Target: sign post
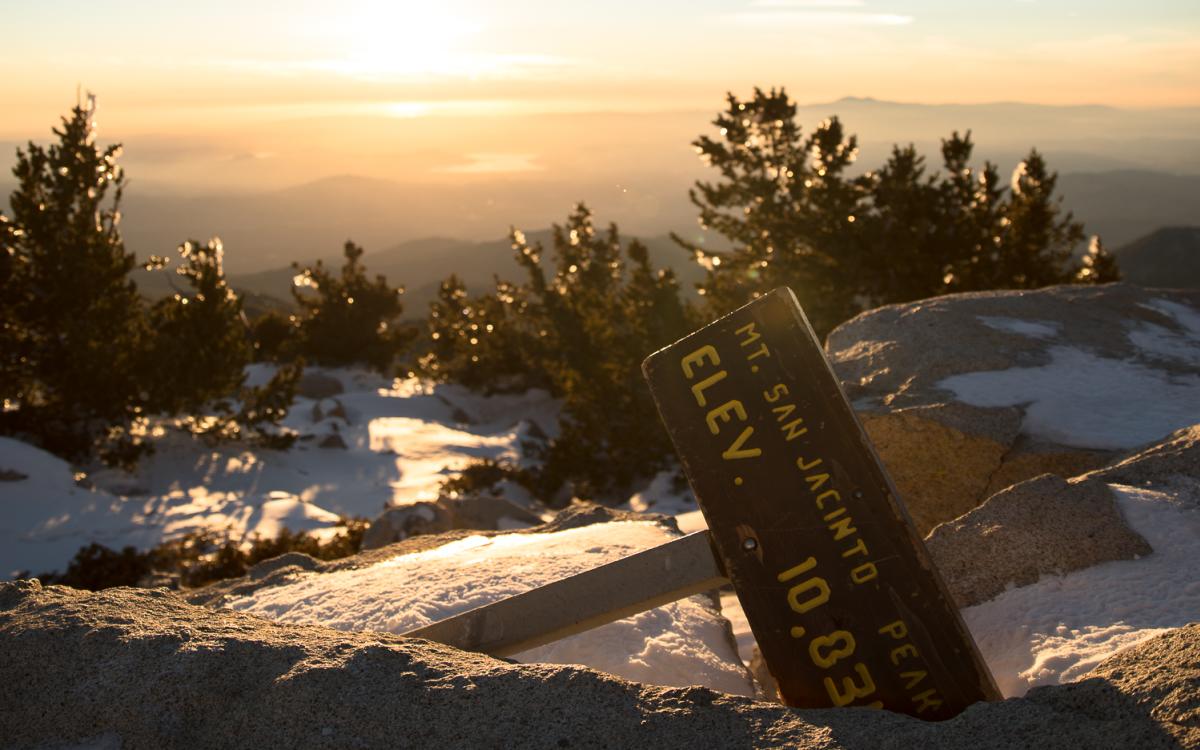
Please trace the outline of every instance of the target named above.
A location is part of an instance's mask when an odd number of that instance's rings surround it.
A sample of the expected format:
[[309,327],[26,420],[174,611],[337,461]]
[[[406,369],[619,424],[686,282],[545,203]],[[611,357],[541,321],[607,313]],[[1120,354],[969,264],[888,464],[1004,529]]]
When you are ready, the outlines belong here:
[[949,718],[973,702],[1000,697],[989,673],[880,462],[845,397],[792,291],[780,288],[648,358],[643,367],[661,413],[708,524],[713,543],[785,703],[796,706],[875,706],[930,719]]
[[642,365],[660,412],[710,529],[407,633],[464,648],[499,655],[516,653],[730,581],[767,664],[787,705],[809,708],[851,706],[883,708],[931,720],[949,719],[976,701],[999,699],[1000,694],[791,291],[780,288],[649,357]]

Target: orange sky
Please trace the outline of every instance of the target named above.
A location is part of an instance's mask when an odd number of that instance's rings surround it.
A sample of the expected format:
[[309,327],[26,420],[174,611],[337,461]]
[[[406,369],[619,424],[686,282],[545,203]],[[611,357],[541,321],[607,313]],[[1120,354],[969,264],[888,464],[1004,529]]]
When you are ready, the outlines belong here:
[[923,102],[1015,101],[1060,104],[1100,103],[1122,107],[1200,106],[1200,2],[986,1],[757,0],[572,3],[526,0],[501,3],[358,0],[338,5],[310,0],[214,0],[199,6],[134,0],[79,2],[42,0],[6,8],[6,44],[0,51],[0,74],[7,83],[0,138],[40,134],[73,100],[77,83],[102,95],[105,124],[126,133],[167,129],[176,132],[236,127],[240,122],[382,112],[411,116],[443,111],[483,116],[540,111],[628,111],[713,110],[725,90],[746,91],[753,85],[785,85],[798,101],[825,101],[848,95]]

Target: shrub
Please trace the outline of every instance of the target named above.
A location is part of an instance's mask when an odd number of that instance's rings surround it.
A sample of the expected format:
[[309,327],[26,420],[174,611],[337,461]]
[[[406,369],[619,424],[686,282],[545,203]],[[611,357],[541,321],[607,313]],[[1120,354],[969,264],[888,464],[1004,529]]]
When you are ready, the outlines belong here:
[[207,533],[195,533],[162,543],[144,553],[129,545],[118,552],[94,543],[81,549],[70,562],[65,573],[45,573],[37,577],[44,583],[66,585],[81,589],[98,590],[114,586],[137,586],[155,582],[157,576],[176,578],[184,587],[198,587],[221,580],[243,576],[256,564],[289,552],[302,552],[320,560],[337,559],[358,553],[363,535],[369,523],[364,519],[342,519],[343,530],[325,542],[310,533],[285,531],[275,538],[254,537],[245,545]]
[[363,249],[349,241],[344,247],[345,262],[339,274],[334,274],[319,260],[313,267],[298,267],[292,294],[302,313],[297,318],[297,351],[308,361],[327,366],[340,366],[362,363],[385,373],[414,334],[398,323],[403,310],[401,299],[402,289],[389,286],[385,277],[381,275],[369,280],[361,260]]
[[[554,225],[552,255],[548,260],[541,243],[529,244],[522,232],[513,229],[511,243],[526,277],[523,285],[497,280],[495,293],[472,299],[456,278],[446,280],[439,300],[431,306],[425,354],[418,360],[417,371],[436,379],[460,383],[485,390],[511,390],[543,385],[564,400],[559,436],[550,442],[532,481],[545,498],[568,483],[572,492],[586,498],[610,495],[663,467],[671,446],[640,373],[640,362],[650,353],[688,333],[694,321],[671,271],[652,269],[645,246],[635,240],[623,246],[616,225],[597,233],[589,209],[579,204],[564,225]],[[529,484],[528,475],[516,479]]]

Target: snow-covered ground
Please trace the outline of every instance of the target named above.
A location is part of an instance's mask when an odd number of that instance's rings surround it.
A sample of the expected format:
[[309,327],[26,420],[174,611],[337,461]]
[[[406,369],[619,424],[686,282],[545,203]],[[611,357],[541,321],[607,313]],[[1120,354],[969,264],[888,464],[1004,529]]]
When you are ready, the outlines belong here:
[[1110,484],[1120,510],[1131,527],[1145,538],[1154,551],[1142,559],[1110,562],[1060,576],[1046,576],[1034,584],[1007,591],[992,600],[964,610],[964,617],[1005,696],[1020,696],[1033,686],[1076,681],[1114,652],[1160,633],[1200,619],[1200,481],[1182,479],[1172,493]]
[[[340,515],[373,516],[385,506],[434,498],[442,480],[476,456],[527,461],[520,444],[538,430],[553,433],[558,405],[544,393],[485,398],[459,388],[389,381],[359,371],[331,371],[346,392],[320,402],[299,398],[285,426],[308,437],[287,452],[252,450],[239,446],[212,447],[170,431],[158,438],[158,451],[132,475],[107,469],[78,478],[70,465],[20,441],[0,437],[0,578],[22,571],[62,570],[75,551],[92,541],[145,548],[192,530],[220,530],[236,538],[290,529],[330,529]],[[1108,563],[1064,576],[1049,576],[963,612],[1004,693],[1018,696],[1032,686],[1075,679],[1118,649],[1200,617],[1200,483],[1181,483],[1172,494],[1113,485],[1123,515],[1155,550],[1141,560]],[[471,539],[355,571],[304,577],[233,603],[235,607],[282,619],[399,632],[666,540],[663,529],[648,523],[624,523],[546,534]],[[950,384],[963,398],[981,403],[1034,403],[1026,427],[1124,446],[1156,439],[1178,425],[1180,398],[1188,405],[1200,388],[1189,376],[1154,382],[1136,365],[1063,350],[1049,366],[961,376]],[[585,664],[634,679],[664,684],[700,683],[738,694],[750,691],[721,625],[703,597],[696,597],[521,655],[522,659]],[[663,473],[630,498],[629,509],[673,514],[684,532],[705,527],[687,490],[676,490],[671,473]],[[1177,333],[1145,327],[1136,330],[1145,349],[1178,359],[1192,355],[1194,342]],[[734,595],[721,596],[743,659],[748,660],[755,642]],[[1099,392],[1124,394],[1122,399],[1103,399],[1106,409],[1130,407],[1105,420],[1095,416]],[[1052,339],[1053,325],[1027,324],[1022,334]],[[334,432],[346,448],[317,447]],[[994,319],[988,325],[1013,327],[1008,319]]]
[[[1180,478],[1170,493],[1119,485],[1109,485],[1128,524],[1148,541],[1154,552],[1141,559],[1110,562],[1064,575],[1045,576],[1033,584],[1008,590],[994,599],[963,610],[964,619],[1005,697],[1021,696],[1034,686],[1075,681],[1117,651],[1174,628],[1200,620],[1200,481]],[[722,609],[733,626],[739,652],[747,665],[755,645],[754,637],[734,594],[722,594]],[[679,526],[687,531],[705,528],[702,514],[696,512],[678,516]]]
[[[552,435],[557,422],[557,403],[543,392],[485,398],[455,386],[432,386],[414,381],[393,382],[363,371],[333,370],[326,373],[340,379],[346,392],[320,402],[299,397],[283,425],[303,436],[290,452],[251,449],[235,444],[211,447],[189,436],[168,430],[156,438],[156,453],[144,460],[134,474],[104,468],[78,480],[71,465],[17,440],[0,438],[0,472],[15,472],[28,478],[0,482],[0,580],[25,570],[35,574],[63,569],[78,549],[94,541],[115,549],[129,544],[142,549],[193,531],[212,530],[240,540],[251,535],[275,536],[285,526],[293,531],[330,529],[341,516],[375,517],[385,506],[436,498],[440,482],[475,458],[503,458],[524,462],[521,446],[535,425]],[[322,440],[336,432],[347,448],[318,448]],[[251,379],[264,379],[256,367]]]
[[[368,567],[322,574],[304,574],[285,584],[267,588],[226,603],[230,607],[288,622],[322,624],[344,630],[369,630],[401,633],[667,542],[672,538],[662,527],[650,522],[622,522],[594,525],[552,533],[515,534],[496,537],[473,536],[422,552],[400,556]],[[704,596],[695,596],[515,655],[518,661],[585,665],[636,681],[673,686],[701,684],[732,694],[753,695],[752,685],[712,601]]]

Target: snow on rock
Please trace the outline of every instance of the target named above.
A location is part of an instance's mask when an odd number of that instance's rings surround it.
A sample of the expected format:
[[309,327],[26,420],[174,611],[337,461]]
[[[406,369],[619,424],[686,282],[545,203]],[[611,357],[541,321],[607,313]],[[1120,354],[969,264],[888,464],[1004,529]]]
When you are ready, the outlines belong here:
[[[1200,479],[1194,471],[1200,459],[1200,426],[1179,433],[1127,461],[1067,482],[1047,475],[1004,490],[967,516],[937,528],[925,542],[950,590],[958,601],[980,602],[961,610],[965,621],[1005,697],[1021,696],[1034,686],[1075,682],[1118,652],[1168,630],[1200,621]],[[731,621],[742,657],[748,665],[756,643],[734,593],[721,596],[723,614]],[[978,581],[993,574],[1010,576],[1008,586],[981,587]],[[686,516],[694,527],[704,528],[699,512]],[[1115,502],[1115,518],[1109,518],[1101,506]],[[1085,549],[1092,542],[1111,549]],[[1053,538],[1064,549],[1047,548]],[[1072,521],[1071,513],[1091,516]],[[977,550],[972,564],[970,548]]]
[[1175,374],[1130,361],[1096,356],[1074,347],[1054,346],[1046,350],[1051,362],[1043,366],[967,373],[945,378],[936,385],[951,391],[964,403],[985,407],[1023,406],[1024,414],[1021,431],[1028,435],[1066,446],[1125,451],[1145,444],[1200,420],[1200,375]]
[[1071,477],[1107,464],[1122,452],[1158,440],[1178,428],[1200,422],[1200,291],[1146,289],[1123,283],[1098,286],[1061,286],[1032,291],[981,292],[946,296],[871,310],[836,328],[828,337],[827,350],[837,375],[922,533],[968,511],[999,490],[1046,472]]
[[963,615],[1005,696],[1021,696],[1031,687],[1077,680],[1114,653],[1163,632],[1200,620],[1200,575],[1196,561],[1200,559],[1200,483],[1194,482],[1177,494],[1120,485],[1110,485],[1130,526],[1147,540],[1155,552],[1139,560],[1109,562],[1062,576],[1043,577],[1038,583],[1008,591],[987,602],[965,609]]
[[[556,532],[469,536],[425,551],[403,554],[365,567],[299,575],[287,582],[224,601],[226,607],[290,623],[317,623],[348,631],[381,631],[401,633],[612,561],[670,540],[675,534],[657,523],[627,521],[595,524]],[[517,655],[518,661],[584,665],[639,682],[676,686],[700,684],[728,693],[753,696],[752,685],[713,599],[696,595]]]
[[998,330],[1007,331],[1034,338],[1044,338],[1056,336],[1060,329],[1060,325],[1053,321],[1034,321],[1008,317],[979,315],[977,319],[988,327]]

